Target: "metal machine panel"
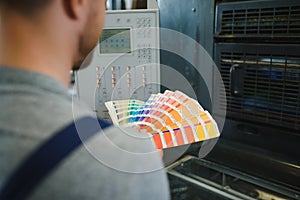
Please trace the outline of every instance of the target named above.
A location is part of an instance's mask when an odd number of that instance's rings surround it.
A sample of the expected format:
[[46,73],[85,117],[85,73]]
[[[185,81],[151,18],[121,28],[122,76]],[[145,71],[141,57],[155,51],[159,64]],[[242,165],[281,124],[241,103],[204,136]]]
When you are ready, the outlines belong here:
[[171,181],[171,189],[172,199],[240,199],[245,199],[249,200],[256,199],[272,199],[276,200],[291,199],[299,199],[300,195],[299,191],[286,187],[283,185],[277,184],[227,167],[207,160],[200,159],[196,157],[186,156],[167,168],[168,174]]
[[[224,2],[216,5],[215,41],[214,60],[220,71],[226,88],[227,104],[227,111],[226,122],[222,134],[224,145],[219,144],[207,159],[217,162],[274,182],[278,182],[291,188],[299,190],[299,158],[299,153],[298,149],[300,138],[299,132],[300,128],[300,104],[299,100],[300,88],[300,75],[299,42],[300,31],[299,20],[300,2],[296,0],[253,0],[247,1]],[[221,96],[216,99],[221,102]]]
[[[160,11],[160,21],[161,27],[177,31],[190,37],[203,46],[203,47],[211,57],[213,54],[213,38],[214,16],[214,1],[198,1],[194,0],[190,1],[174,0],[158,0],[158,3]],[[211,111],[211,99],[207,98],[209,95],[208,89],[202,77],[195,69],[195,67],[179,56],[162,50],[161,55],[161,63],[165,65],[173,68],[183,75],[190,83],[197,95],[197,98],[202,106]],[[162,76],[166,76],[165,71],[161,70]],[[189,52],[195,52],[195,49],[190,49]],[[173,41],[177,43],[181,41]],[[195,55],[197,55],[196,51]]]
[[78,96],[87,103],[93,111],[96,111],[98,116],[104,119],[110,120],[107,110],[104,105],[105,101],[127,99],[132,98],[142,100],[147,100],[151,94],[160,92],[160,90],[159,47],[159,30],[158,32],[159,23],[158,8],[155,0],[148,0],[148,9],[124,10],[113,10],[107,11],[105,26],[99,44],[94,52],[93,59],[89,68],[79,71],[78,76]]

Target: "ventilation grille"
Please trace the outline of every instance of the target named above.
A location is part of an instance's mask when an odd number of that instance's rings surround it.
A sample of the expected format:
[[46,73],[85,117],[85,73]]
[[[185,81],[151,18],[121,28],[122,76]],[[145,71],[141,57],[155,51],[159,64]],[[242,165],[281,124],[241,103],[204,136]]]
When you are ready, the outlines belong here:
[[[283,127],[295,130],[300,130],[300,57],[286,56],[288,55],[238,53],[227,51],[222,51],[220,54],[220,61],[219,65],[223,80],[225,85],[227,97],[227,111],[228,115],[236,114],[240,117],[260,122]],[[233,65],[240,66],[238,75],[243,76],[241,77],[242,82],[237,82],[239,89],[239,95],[235,95],[232,91],[232,76],[231,71]]]
[[[298,1],[299,5],[295,6],[276,7],[268,8],[239,9],[223,10],[218,14],[221,14],[219,25],[220,26],[218,32],[220,36],[228,35],[232,35],[245,37],[250,36],[262,37],[279,36],[295,36],[295,34],[300,34],[300,5]],[[273,3],[268,3],[271,5]]]

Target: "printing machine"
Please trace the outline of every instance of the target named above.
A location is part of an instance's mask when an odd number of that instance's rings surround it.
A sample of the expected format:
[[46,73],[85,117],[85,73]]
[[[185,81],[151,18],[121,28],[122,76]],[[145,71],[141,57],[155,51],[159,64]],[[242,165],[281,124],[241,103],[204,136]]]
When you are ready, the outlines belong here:
[[[215,63],[221,75],[225,88],[225,93],[221,95],[219,85],[212,84],[212,88],[208,88],[203,76],[187,61],[169,52],[160,50],[160,58],[156,52],[149,52],[151,59],[166,66],[170,66],[184,76],[195,91],[197,98],[203,107],[211,112],[214,118],[225,118],[225,122],[220,139],[216,139],[187,146],[172,148],[164,151],[164,160],[169,179],[172,199],[204,200],[233,199],[264,199],[269,200],[300,199],[300,41],[300,0],[191,0],[187,1],[177,0],[157,0],[158,6],[147,10],[140,9],[127,12],[109,11],[104,33],[113,35],[112,30],[119,31],[121,26],[127,26],[128,30],[132,31],[130,38],[134,41],[133,26],[140,27],[139,22],[150,18],[153,24],[169,29],[185,34],[200,44]],[[100,81],[94,74],[99,68],[95,63],[95,67],[78,77],[94,86],[96,82],[102,98],[106,97],[108,86],[114,88],[115,77],[114,68],[109,68],[107,74],[108,78]],[[140,64],[146,62],[141,55],[132,49],[128,57],[122,57],[118,65],[122,73],[126,73],[129,61],[135,60]],[[125,1],[108,0],[108,8],[112,10],[124,9]],[[199,156],[199,150],[209,147],[210,143],[213,147],[207,156]],[[155,48],[162,44],[155,43],[155,38],[159,38],[158,32],[152,32],[151,39]],[[145,9],[148,1],[137,0],[133,3]],[[145,93],[158,92],[159,88],[150,88],[144,87]],[[96,109],[101,118],[109,117],[105,111]],[[101,55],[100,49],[99,61],[104,62],[110,55]],[[162,79],[169,76],[162,70],[158,73]],[[197,50],[190,48],[187,52],[197,56]],[[180,158],[171,158],[178,152],[184,152]],[[210,99],[209,90],[215,91],[215,95]],[[147,74],[155,74],[158,72],[148,69]],[[83,87],[79,94],[89,91]],[[212,72],[211,80],[217,79]],[[224,105],[216,110],[215,105]],[[108,52],[114,52],[115,48],[111,48]],[[141,38],[139,42],[148,41]],[[136,44],[130,42],[131,48]],[[161,92],[168,88],[162,87]],[[115,20],[117,24],[111,24]],[[136,87],[133,83],[130,87]],[[137,97],[142,94],[136,93]]]
[[[168,163],[167,167],[172,195],[172,199],[265,199],[269,200],[294,199],[300,199],[300,50],[300,1],[296,0],[228,0],[224,1],[198,0],[192,1],[170,0],[158,0],[160,12],[160,21],[161,27],[172,29],[188,35],[202,45],[211,56],[219,69],[225,86],[227,104],[226,108],[227,114],[221,137],[210,153],[205,158],[199,158],[198,153],[202,143],[192,145],[184,155],[174,163]],[[178,60],[166,52],[161,52],[161,62],[165,65],[172,66],[186,76],[197,92],[198,100],[204,107],[212,112],[214,117],[218,117],[219,113],[212,108],[214,104],[222,104],[225,98],[221,96],[210,100],[202,75],[191,72],[192,68],[188,62]],[[218,91],[217,86],[213,91]]]

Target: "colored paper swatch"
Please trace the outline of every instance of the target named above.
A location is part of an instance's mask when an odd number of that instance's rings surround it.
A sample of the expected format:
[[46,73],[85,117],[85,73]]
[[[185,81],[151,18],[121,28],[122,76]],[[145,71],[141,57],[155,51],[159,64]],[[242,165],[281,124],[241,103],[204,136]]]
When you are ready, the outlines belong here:
[[149,99],[145,102],[137,100],[122,100],[106,102],[105,104],[108,109],[110,115],[113,123],[117,126],[127,126],[136,127],[144,132],[151,134],[153,141],[158,149],[162,149],[184,145],[219,137],[220,135],[217,124],[208,111],[205,111],[202,107],[196,100],[189,97],[185,94],[179,91],[172,91],[166,90],[164,93],[152,94]]

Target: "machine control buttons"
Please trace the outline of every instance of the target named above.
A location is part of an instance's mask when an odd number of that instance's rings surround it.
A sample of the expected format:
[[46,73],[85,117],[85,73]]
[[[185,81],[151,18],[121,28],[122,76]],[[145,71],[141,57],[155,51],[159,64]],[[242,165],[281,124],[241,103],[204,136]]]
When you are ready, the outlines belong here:
[[[146,78],[146,74],[144,72],[142,75],[142,82],[143,88],[145,88],[147,83],[146,80],[147,82]],[[143,71],[145,71],[145,66],[141,67],[143,68]]]
[[[96,71],[94,70],[95,75],[92,77],[97,88],[97,92],[95,107],[99,116],[109,118],[108,113],[103,111],[105,110],[104,103],[110,100],[113,94],[116,99],[136,98],[137,99],[147,99],[151,92],[159,92],[159,88],[154,87],[149,83],[156,82],[159,77],[155,75],[158,74],[156,69],[148,66],[149,63],[154,63],[158,62],[158,54],[156,52],[159,46],[158,35],[158,31],[151,27],[158,27],[157,21],[158,17],[157,12],[152,10],[148,12],[139,12],[135,13],[130,11],[126,11],[118,13],[108,11],[105,29],[117,33],[118,31],[125,30],[124,33],[129,33],[126,38],[121,35],[112,37],[108,37],[102,41],[102,45],[97,55],[99,54],[99,59],[95,65]],[[128,51],[119,54],[119,49],[125,49],[129,43]],[[116,51],[111,51],[105,52],[104,49],[116,49]]]
[[126,74],[127,82],[127,87],[130,88],[131,86],[131,74],[129,73]]
[[153,24],[150,22],[152,22],[150,17],[145,18],[145,17],[141,18],[138,18],[137,21],[137,26],[138,28],[143,27],[149,27]]

